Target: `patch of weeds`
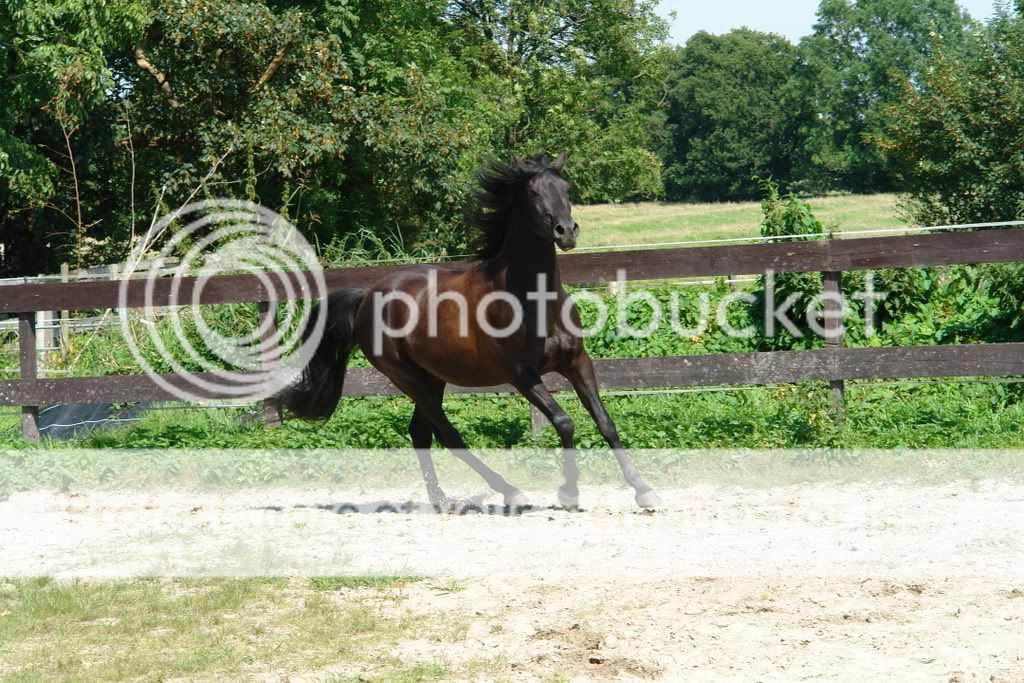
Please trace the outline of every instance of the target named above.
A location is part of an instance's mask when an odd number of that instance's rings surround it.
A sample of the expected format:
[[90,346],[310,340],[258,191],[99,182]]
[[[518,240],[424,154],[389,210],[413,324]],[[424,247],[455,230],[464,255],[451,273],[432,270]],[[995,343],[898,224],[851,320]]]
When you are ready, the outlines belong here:
[[331,576],[313,577],[309,579],[309,588],[318,591],[338,591],[346,589],[368,588],[387,589],[401,587],[422,581],[423,577],[413,576],[364,575],[360,576]]
[[466,590],[468,586],[467,582],[454,579],[451,579],[432,584],[430,588],[437,593],[442,595],[458,593]]
[[451,671],[446,667],[436,663],[422,663],[403,671],[397,672],[397,677],[391,679],[397,683],[417,683],[423,681],[440,680],[450,675]]

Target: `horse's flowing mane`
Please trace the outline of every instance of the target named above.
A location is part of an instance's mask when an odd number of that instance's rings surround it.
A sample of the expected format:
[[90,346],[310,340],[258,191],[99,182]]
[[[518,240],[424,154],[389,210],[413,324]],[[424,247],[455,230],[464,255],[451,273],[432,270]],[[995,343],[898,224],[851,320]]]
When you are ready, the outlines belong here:
[[509,165],[496,160],[487,161],[477,173],[479,189],[475,196],[476,208],[471,217],[470,223],[479,233],[474,242],[477,259],[486,259],[497,255],[502,248],[510,220],[516,194],[524,182],[536,175],[547,172],[558,173],[547,156],[540,156],[532,159],[513,159]]

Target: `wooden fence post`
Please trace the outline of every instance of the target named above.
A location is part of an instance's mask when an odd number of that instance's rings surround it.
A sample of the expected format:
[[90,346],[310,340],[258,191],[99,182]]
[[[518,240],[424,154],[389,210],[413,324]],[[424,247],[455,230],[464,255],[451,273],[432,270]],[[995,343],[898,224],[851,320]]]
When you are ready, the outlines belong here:
[[[838,349],[844,346],[843,338],[844,334],[843,309],[841,283],[842,273],[838,271],[825,271],[823,275],[824,313],[825,347],[831,349]],[[841,420],[845,413],[845,382],[840,379],[829,380],[831,402],[835,417]]]
[[[70,340],[69,311],[65,310],[60,310],[60,343],[62,349],[67,350]],[[67,263],[61,263],[61,282],[65,284],[69,282],[70,276],[69,267]]]
[[[259,324],[262,329],[261,341],[265,343],[273,337],[276,330],[276,304],[272,302],[260,301],[259,306]],[[280,400],[272,397],[264,400],[264,406],[265,422],[268,427],[280,427],[283,422]],[[264,349],[263,354],[263,368],[270,369],[276,368],[276,361],[269,359],[270,354]]]
[[549,422],[545,415],[537,408],[532,404],[530,404],[531,430],[535,433],[544,428]]
[[[36,312],[28,312],[18,314],[19,326],[19,345],[20,379],[37,380],[36,318]],[[22,406],[22,435],[25,440],[37,444],[40,440],[40,434],[38,426],[38,406]]]
[[36,311],[36,347],[44,366],[48,361],[48,354],[54,347],[55,332],[54,325],[55,319],[53,311]]

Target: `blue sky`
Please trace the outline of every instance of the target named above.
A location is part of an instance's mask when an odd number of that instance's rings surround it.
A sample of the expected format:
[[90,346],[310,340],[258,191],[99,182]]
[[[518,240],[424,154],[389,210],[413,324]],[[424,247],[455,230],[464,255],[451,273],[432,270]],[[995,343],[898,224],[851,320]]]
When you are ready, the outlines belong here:
[[[660,12],[664,17],[673,10],[678,14],[672,25],[672,43],[683,43],[694,33],[703,30],[718,34],[743,26],[762,31],[779,33],[794,41],[811,32],[819,0],[719,0],[713,3],[706,0],[661,0]],[[985,19],[992,13],[995,0],[960,0],[960,4],[976,19]]]

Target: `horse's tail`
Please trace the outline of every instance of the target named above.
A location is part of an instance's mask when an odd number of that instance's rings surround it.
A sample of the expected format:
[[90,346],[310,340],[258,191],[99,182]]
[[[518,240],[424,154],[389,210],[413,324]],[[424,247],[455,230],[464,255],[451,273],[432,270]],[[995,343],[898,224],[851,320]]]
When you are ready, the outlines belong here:
[[333,413],[341,396],[349,357],[356,344],[354,336],[355,314],[365,295],[365,289],[351,288],[333,292],[322,302],[316,304],[308,319],[309,323],[303,333],[304,343],[312,335],[319,306],[326,306],[326,317],[322,338],[297,382],[282,392],[281,400],[295,415],[304,420],[321,420],[329,418]]

